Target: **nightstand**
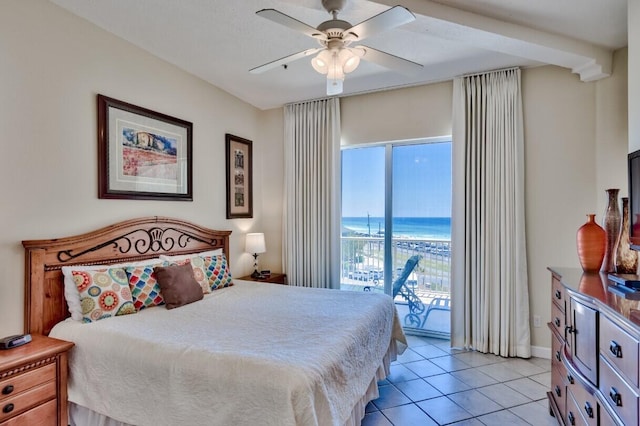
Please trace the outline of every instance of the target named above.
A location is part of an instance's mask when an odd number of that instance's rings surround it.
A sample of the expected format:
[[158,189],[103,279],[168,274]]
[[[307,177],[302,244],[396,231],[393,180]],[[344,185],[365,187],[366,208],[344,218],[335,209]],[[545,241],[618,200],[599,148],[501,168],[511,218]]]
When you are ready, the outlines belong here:
[[236,278],[242,280],[260,282],[280,284],[287,285],[287,279],[286,274],[273,273],[268,276],[264,278],[253,278],[251,275],[247,276]]
[[32,335],[32,342],[16,348],[5,350],[0,350],[0,426],[19,426],[23,425],[44,426],[60,426],[68,424],[67,397],[67,361],[68,351],[72,348],[73,343],[38,335]]

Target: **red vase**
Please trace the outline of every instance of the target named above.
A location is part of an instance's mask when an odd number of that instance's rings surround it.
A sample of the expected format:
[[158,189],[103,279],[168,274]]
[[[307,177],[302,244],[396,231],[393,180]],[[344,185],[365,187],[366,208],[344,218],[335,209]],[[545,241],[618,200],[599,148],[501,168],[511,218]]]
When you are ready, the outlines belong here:
[[587,214],[588,221],[578,229],[576,236],[577,250],[580,263],[585,272],[596,272],[600,270],[604,259],[607,240],[607,236],[605,230],[595,222],[595,214]]

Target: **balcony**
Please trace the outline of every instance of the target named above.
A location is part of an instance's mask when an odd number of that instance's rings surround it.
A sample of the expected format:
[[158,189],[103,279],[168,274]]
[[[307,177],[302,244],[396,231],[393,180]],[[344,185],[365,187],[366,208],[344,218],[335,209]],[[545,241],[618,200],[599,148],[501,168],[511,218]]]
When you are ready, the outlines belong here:
[[[438,336],[448,338],[450,331],[450,295],[451,241],[420,239],[392,238],[392,283],[400,273],[409,257],[417,254],[421,256],[420,262],[410,275],[405,284],[410,293],[414,293],[422,307],[417,307],[399,294],[394,298],[402,325],[409,330],[429,333]],[[384,292],[384,237],[342,236],[341,241],[342,260],[341,265],[341,290]]]

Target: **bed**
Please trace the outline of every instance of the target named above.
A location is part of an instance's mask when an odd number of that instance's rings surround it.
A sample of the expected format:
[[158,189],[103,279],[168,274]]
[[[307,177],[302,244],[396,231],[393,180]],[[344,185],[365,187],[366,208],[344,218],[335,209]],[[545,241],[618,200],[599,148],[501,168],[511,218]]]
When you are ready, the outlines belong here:
[[218,249],[228,258],[230,231],[216,231],[185,221],[163,217],[151,217],[121,222],[83,235],[49,240],[23,241],[26,256],[25,311],[25,332],[47,335],[76,343],[69,356],[69,379],[68,392],[71,424],[136,425],[178,424],[202,425],[359,425],[367,402],[378,397],[377,381],[388,375],[389,365],[407,345],[391,298],[374,292],[348,292],[285,286],[234,280],[233,285],[215,290],[198,301],[170,310],[160,306],[85,324],[70,318],[64,295],[62,267],[135,263],[156,258],[161,255],[184,255]]

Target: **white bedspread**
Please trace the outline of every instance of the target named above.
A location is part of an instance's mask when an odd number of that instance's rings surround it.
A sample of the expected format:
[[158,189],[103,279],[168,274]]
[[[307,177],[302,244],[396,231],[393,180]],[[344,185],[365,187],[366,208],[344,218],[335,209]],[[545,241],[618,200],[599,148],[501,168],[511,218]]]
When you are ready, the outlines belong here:
[[322,425],[342,426],[375,377],[390,346],[397,343],[401,352],[406,344],[391,297],[375,293],[302,288],[251,282],[235,281],[235,286],[215,291],[200,301],[172,310],[162,307],[147,309],[136,314],[112,318],[88,324],[67,320],[55,326],[49,336],[76,342],[70,356],[68,400],[117,420],[136,425]]

